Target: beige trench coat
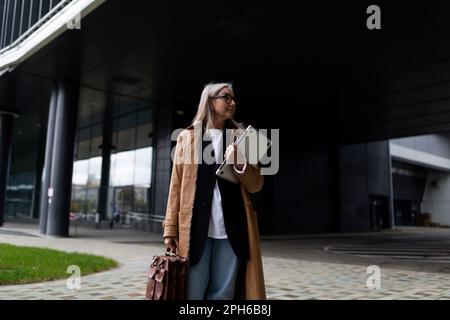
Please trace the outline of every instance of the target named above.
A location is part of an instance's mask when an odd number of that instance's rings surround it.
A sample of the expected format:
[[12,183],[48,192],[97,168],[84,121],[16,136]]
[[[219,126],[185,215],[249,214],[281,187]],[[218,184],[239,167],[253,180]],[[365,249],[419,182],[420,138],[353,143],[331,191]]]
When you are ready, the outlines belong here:
[[[164,236],[178,237],[179,243],[179,254],[188,258],[189,252],[190,228],[195,194],[197,171],[200,154],[199,143],[201,139],[201,122],[197,122],[182,131],[178,136],[175,151],[166,212],[166,217],[163,222]],[[246,299],[266,299],[264,279],[261,256],[260,243],[256,213],[253,208],[249,194],[260,191],[263,184],[263,178],[258,167],[248,164],[245,171],[237,177],[240,182],[242,196],[247,218],[249,242],[249,258],[245,269],[245,291],[239,294]],[[242,133],[243,129],[235,129],[234,133],[237,137]]]

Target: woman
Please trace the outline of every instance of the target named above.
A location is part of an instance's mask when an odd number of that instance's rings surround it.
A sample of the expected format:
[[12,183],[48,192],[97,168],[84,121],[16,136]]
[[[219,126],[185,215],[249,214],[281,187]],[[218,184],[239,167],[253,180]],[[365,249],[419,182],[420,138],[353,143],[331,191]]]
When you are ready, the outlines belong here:
[[[175,151],[173,168],[170,183],[166,217],[163,223],[165,245],[168,250],[175,251],[181,256],[188,257],[190,266],[187,281],[186,299],[265,299],[265,291],[258,232],[256,217],[249,194],[260,191],[264,182],[258,166],[250,164],[232,142],[227,147],[227,142],[243,133],[243,127],[233,119],[236,108],[234,93],[231,84],[227,83],[207,84],[202,93],[197,113],[192,124],[179,134]],[[235,184],[216,177],[215,171],[224,158],[232,164],[239,183]]]

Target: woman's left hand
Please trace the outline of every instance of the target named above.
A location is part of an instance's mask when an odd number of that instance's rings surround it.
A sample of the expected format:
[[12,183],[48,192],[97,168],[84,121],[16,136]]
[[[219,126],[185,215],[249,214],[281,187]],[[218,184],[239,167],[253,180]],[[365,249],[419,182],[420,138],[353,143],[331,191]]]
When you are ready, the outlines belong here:
[[237,170],[242,171],[246,162],[246,158],[245,157],[240,150],[237,149],[237,145],[235,143],[231,143],[227,148],[224,156],[227,161],[227,163],[233,163],[235,166]]

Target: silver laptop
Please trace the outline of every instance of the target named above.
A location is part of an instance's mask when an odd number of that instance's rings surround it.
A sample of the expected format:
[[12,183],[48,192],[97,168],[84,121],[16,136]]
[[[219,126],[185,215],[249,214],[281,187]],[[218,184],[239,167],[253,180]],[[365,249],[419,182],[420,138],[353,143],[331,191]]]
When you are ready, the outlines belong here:
[[[246,158],[248,163],[247,165],[252,164],[254,165],[259,163],[259,162],[266,154],[271,145],[271,141],[263,134],[254,128],[250,124],[236,142],[237,148],[244,154]],[[239,182],[234,171],[233,164],[227,163],[225,159],[217,170],[216,175],[221,178],[233,183],[239,183]]]

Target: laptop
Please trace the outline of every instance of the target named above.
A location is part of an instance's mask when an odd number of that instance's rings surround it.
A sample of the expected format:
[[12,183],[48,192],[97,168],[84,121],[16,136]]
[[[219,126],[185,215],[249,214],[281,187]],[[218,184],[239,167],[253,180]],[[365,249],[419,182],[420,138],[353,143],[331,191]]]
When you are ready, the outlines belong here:
[[[271,145],[271,141],[263,134],[254,128],[250,125],[249,125],[235,143],[247,160],[248,164],[246,165],[255,165],[259,163],[261,159],[265,156],[269,149]],[[233,183],[237,184],[239,182],[234,171],[233,164],[227,163],[225,159],[216,171],[216,175],[221,178]]]

